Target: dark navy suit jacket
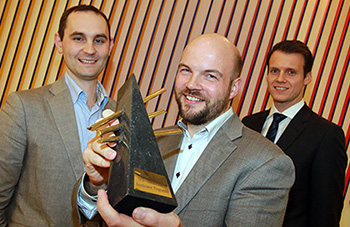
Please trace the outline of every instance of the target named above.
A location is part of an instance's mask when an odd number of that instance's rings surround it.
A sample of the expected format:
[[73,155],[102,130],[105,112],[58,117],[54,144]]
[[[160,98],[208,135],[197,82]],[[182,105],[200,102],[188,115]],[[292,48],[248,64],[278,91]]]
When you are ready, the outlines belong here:
[[[328,227],[339,226],[339,222],[343,205],[343,195],[345,172],[347,164],[347,157],[345,147],[345,138],[342,128],[324,119],[315,113],[305,104],[304,106],[291,121],[276,144],[293,160],[296,171],[296,180],[290,192],[288,204],[284,222],[284,226],[296,226],[300,227],[305,226],[326,226]],[[248,127],[256,131],[261,132],[266,118],[270,110],[268,110],[245,117],[242,122]]]

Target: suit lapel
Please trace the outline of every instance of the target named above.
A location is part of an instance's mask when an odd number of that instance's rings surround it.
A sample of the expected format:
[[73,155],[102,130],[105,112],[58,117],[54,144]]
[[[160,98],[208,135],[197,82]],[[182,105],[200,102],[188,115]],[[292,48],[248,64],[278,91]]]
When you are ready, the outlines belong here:
[[282,150],[286,151],[289,145],[293,143],[296,138],[302,133],[305,127],[305,123],[309,118],[311,114],[311,111],[307,105],[305,104],[302,108],[295,116],[291,121],[277,142],[277,144]]
[[252,129],[260,133],[262,132],[262,129],[268,115],[270,111],[271,110],[268,110],[264,111],[260,114],[256,115],[256,118],[253,118],[253,121],[255,122],[250,122],[252,123],[248,126]]
[[65,146],[63,152],[67,152],[72,167],[77,180],[83,174],[84,168],[81,151],[78,130],[76,124],[74,109],[70,93],[65,83],[63,75],[59,80],[52,85],[50,91],[54,95],[47,100],[52,112],[53,117],[60,135]]
[[185,180],[176,193],[176,197],[179,205],[175,210],[176,213],[179,213],[188,204],[201,188],[212,176],[222,164],[232,153],[236,149],[236,145],[232,141],[239,137],[240,137],[242,132],[242,125],[236,115],[232,117],[221,127],[205,149],[195,165]]
[[[167,173],[170,181],[172,181],[172,177],[173,177],[177,158],[179,153],[183,137],[183,134],[175,134],[177,135],[159,136],[156,138],[157,142],[160,149],[161,153]],[[172,128],[179,128],[176,126]]]

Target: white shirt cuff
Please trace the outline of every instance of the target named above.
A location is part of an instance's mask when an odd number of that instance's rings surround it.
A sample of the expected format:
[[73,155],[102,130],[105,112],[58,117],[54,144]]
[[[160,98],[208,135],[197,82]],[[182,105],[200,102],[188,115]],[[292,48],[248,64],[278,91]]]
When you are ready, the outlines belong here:
[[87,193],[84,187],[83,181],[84,183],[84,178],[86,177],[86,173],[84,173],[77,193],[78,193],[77,198],[77,202],[79,209],[84,215],[86,218],[90,220],[96,215],[97,211],[97,194],[96,196],[92,196]]

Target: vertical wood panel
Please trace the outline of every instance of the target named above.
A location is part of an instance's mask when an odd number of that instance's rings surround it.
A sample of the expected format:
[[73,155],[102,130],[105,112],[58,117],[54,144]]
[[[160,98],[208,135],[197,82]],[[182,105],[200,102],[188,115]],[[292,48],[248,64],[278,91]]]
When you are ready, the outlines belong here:
[[[350,0],[302,0],[298,1],[274,0],[123,0],[114,1],[100,0],[65,0],[49,1],[1,0],[0,5],[0,107],[4,102],[8,94],[14,91],[33,88],[52,83],[66,71],[61,56],[54,47],[53,38],[58,29],[59,19],[65,9],[78,4],[92,4],[103,11],[111,21],[111,33],[115,43],[105,71],[101,74],[100,79],[111,97],[116,98],[118,89],[132,72],[136,74],[141,92],[145,96],[163,87],[167,89],[166,93],[148,103],[146,107],[149,112],[159,109],[164,109],[168,111],[166,115],[158,117],[152,121],[154,128],[175,124],[178,117],[177,107],[173,95],[173,84],[177,69],[177,65],[184,47],[191,39],[203,33],[217,32],[226,36],[236,45],[243,55],[242,88],[239,94],[232,103],[232,107],[240,117],[268,108],[271,104],[265,80],[266,68],[266,54],[272,45],[284,39],[298,39],[307,43],[315,56],[312,83],[306,88],[305,99],[315,112],[343,127],[348,148],[350,133],[349,127],[350,121],[349,105],[350,99],[350,75],[349,71],[350,47],[349,21],[350,17]],[[347,179],[344,214],[342,221],[343,226],[350,225],[350,211],[348,186],[349,180]],[[350,177],[350,170],[346,176]]]

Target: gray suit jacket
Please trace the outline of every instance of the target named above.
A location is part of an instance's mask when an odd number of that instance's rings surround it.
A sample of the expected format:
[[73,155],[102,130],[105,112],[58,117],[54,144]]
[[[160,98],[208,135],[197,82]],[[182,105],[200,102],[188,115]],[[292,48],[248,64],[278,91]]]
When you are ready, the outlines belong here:
[[[71,196],[74,184],[84,171],[80,145],[74,110],[70,94],[63,77],[53,84],[36,89],[13,93],[9,95],[6,102],[0,111],[0,226],[5,226],[6,220],[12,226],[75,226],[79,224],[77,217],[73,215],[71,203]],[[110,101],[105,108],[111,108],[115,105],[114,101]]]
[[[288,193],[294,182],[294,167],[292,161],[274,144],[259,134],[244,126],[235,114],[222,126],[213,138],[185,180],[176,193],[178,206],[175,210],[185,226],[269,226],[281,226],[282,224],[288,197]],[[177,157],[183,136],[183,135],[162,136],[157,139],[170,180],[173,175]]]
[[[281,226],[285,212],[288,198],[288,193],[294,182],[295,173],[292,161],[274,144],[256,132],[249,129],[242,124],[235,114],[222,126],[210,142],[185,180],[176,193],[178,205],[174,212],[178,214],[182,221],[184,226],[206,226],[210,227],[227,226],[255,226],[262,227]],[[183,134],[158,136],[157,140],[167,172],[171,181],[182,140]],[[83,222],[85,221],[83,215],[79,213],[76,201],[76,196],[80,181],[78,181],[73,192],[73,206],[77,216],[79,215]]]

